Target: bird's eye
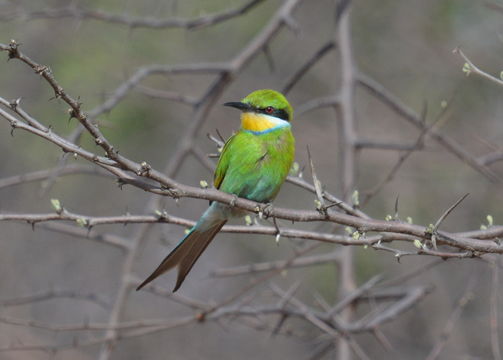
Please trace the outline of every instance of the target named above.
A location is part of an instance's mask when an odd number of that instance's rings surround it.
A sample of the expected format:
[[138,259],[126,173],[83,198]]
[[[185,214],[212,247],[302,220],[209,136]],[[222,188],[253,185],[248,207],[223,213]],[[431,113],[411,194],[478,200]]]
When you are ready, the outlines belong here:
[[265,112],[269,114],[272,114],[274,112],[274,108],[270,106],[269,106],[265,108]]

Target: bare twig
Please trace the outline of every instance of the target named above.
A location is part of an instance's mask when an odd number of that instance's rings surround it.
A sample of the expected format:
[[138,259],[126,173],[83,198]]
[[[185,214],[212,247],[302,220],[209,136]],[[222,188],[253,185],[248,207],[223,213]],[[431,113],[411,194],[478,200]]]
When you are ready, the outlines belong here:
[[109,302],[98,295],[93,293],[86,293],[70,290],[52,289],[28,295],[14,297],[10,298],[0,299],[0,306],[6,307],[19,306],[31,304],[38,302],[47,301],[63,298],[82,300],[92,302],[104,308],[108,308],[110,306]]
[[[243,266],[216,270],[209,274],[212,276],[219,277],[233,276],[247,274],[255,274],[253,273],[268,271],[276,269],[283,269],[288,261],[273,261],[275,262],[259,263]],[[319,264],[323,264],[327,262],[332,262],[340,257],[339,253],[336,251],[332,253],[308,256],[299,258],[291,262],[288,267],[292,268],[316,265]]]
[[[22,174],[0,179],[0,189],[32,182],[40,181],[48,179],[53,173],[56,169],[52,167],[51,169],[41,170]],[[98,168],[91,166],[85,165],[74,164],[64,167],[58,174],[59,177],[70,175],[79,175],[84,174],[104,176],[110,176],[110,174]]]
[[283,93],[287,94],[313,66],[327,54],[336,47],[333,41],[329,41],[318,49],[295,73],[291,75],[282,88],[283,89]]
[[70,6],[62,8],[48,9],[29,12],[19,12],[9,13],[0,17],[0,21],[11,21],[17,18],[22,18],[23,20],[36,19],[49,19],[72,18],[80,20],[94,20],[114,24],[124,25],[130,28],[167,29],[172,28],[185,28],[189,30],[199,29],[218,24],[246,13],[265,0],[249,0],[241,6],[232,9],[223,11],[220,13],[206,15],[190,19],[175,18],[167,19],[158,19],[151,17],[135,17],[127,15],[120,15],[107,12],[101,10],[89,9],[77,6]]
[[[357,145],[355,106],[354,98],[356,78],[356,65],[353,58],[350,19],[350,9],[348,5],[340,15],[336,35],[336,40],[340,50],[340,66],[341,86],[339,90],[339,107],[337,108],[339,117],[339,132],[342,184],[342,191],[348,203],[356,186],[356,161]],[[339,287],[339,295],[342,299],[355,291],[356,285],[354,267],[354,249],[348,247],[341,250],[341,259],[338,263],[337,283]],[[342,337],[337,340],[336,352],[338,360],[351,360],[352,356],[351,350],[352,342]],[[347,323],[351,321],[355,312],[353,307],[347,305],[340,314],[341,320]]]
[[435,250],[437,249],[436,242],[436,235],[438,231],[438,229],[441,224],[445,219],[469,194],[468,193],[464,195],[459,199],[452,205],[442,214],[434,225],[432,231],[431,230],[432,236],[432,240],[433,246]]
[[477,75],[494,83],[500,86],[503,86],[503,80],[502,80],[487,73],[482,70],[475,65],[473,63],[462,51],[459,47],[453,50],[453,54],[458,54],[465,60],[466,64],[463,70],[467,75],[471,74],[472,72]]

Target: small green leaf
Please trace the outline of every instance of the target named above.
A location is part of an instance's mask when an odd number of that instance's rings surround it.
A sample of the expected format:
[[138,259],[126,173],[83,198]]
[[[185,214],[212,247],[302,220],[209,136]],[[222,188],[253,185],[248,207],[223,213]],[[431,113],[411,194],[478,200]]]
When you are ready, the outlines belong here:
[[389,214],[385,216],[385,221],[390,221],[394,218]]
[[491,215],[487,215],[486,220],[487,218],[487,222],[489,227],[492,226],[493,226],[493,216]]
[[469,63],[465,62],[463,66],[462,71],[467,75],[465,76],[469,76],[472,71],[472,68]]
[[351,199],[352,197],[352,201],[355,206],[358,206],[359,204],[359,194],[358,190],[355,190],[352,194]]
[[294,162],[292,165],[292,166],[290,170],[290,175],[295,176],[299,173],[300,167],[298,162]]
[[189,234],[191,230],[189,229],[185,229],[184,232],[185,235],[188,235]]
[[77,225],[81,227],[83,227],[87,226],[87,220],[84,218],[77,218],[76,221]]
[[251,226],[253,222],[252,223],[252,219],[250,215],[247,215],[244,217],[245,223],[247,226]]
[[200,180],[199,185],[200,183],[201,188],[206,189],[208,188],[208,182],[204,180]]
[[350,234],[350,235],[354,232],[352,228],[348,226],[346,227],[345,228],[346,233]]
[[50,199],[51,204],[53,208],[54,208],[57,213],[58,211],[58,213],[62,211],[62,209],[60,201],[57,199]]
[[480,226],[480,230],[487,230],[487,226],[483,224]]
[[406,217],[406,221],[408,224],[412,224],[413,222],[412,218],[409,216]]
[[159,217],[162,217],[162,212],[159,210],[155,210],[155,214]]
[[414,246],[417,248],[421,249],[422,247],[422,242],[420,240],[416,239],[415,241],[414,239]]
[[355,231],[354,233],[353,231],[352,237],[354,240],[358,240],[359,239],[361,234],[357,231]]

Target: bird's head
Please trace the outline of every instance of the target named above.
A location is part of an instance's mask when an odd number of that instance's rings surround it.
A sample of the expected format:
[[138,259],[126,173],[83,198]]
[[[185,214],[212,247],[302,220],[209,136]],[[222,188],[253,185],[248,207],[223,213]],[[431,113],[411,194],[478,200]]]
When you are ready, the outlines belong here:
[[254,91],[239,102],[228,102],[223,105],[236,108],[242,111],[242,129],[254,132],[263,132],[278,127],[288,126],[293,116],[293,109],[283,94],[273,90],[266,89]]

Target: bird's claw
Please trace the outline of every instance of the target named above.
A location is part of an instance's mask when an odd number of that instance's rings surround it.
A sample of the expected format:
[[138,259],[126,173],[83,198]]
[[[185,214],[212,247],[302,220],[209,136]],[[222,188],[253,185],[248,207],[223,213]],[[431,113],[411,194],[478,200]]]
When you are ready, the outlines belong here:
[[260,219],[266,218],[264,219],[266,219],[270,217],[272,215],[273,211],[273,205],[270,201],[269,203],[265,203],[260,205],[258,208],[258,214]]
[[229,204],[231,208],[235,207],[237,200],[238,200],[238,196],[234,194],[232,195],[232,199]]

